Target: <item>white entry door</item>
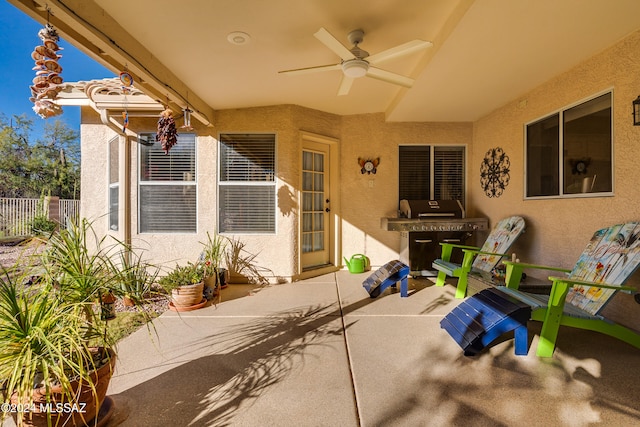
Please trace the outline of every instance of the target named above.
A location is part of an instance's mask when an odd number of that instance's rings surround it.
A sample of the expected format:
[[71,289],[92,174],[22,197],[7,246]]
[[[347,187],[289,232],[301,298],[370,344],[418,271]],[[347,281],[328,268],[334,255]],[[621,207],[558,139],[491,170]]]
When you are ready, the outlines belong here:
[[331,232],[329,219],[331,207],[330,192],[329,186],[330,182],[329,175],[329,145],[321,143],[306,141],[302,152],[301,215],[301,260],[303,270],[325,266],[330,263],[330,250],[329,245]]

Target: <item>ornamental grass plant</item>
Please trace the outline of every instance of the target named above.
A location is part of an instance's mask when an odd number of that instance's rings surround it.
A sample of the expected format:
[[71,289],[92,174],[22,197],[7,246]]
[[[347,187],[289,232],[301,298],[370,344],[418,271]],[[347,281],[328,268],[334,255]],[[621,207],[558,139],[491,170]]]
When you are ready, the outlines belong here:
[[[105,295],[121,297],[134,288],[143,290],[152,279],[139,270],[149,267],[134,255],[131,247],[116,240],[108,241],[106,237],[99,238],[88,220],[84,219],[52,235],[47,242],[36,269],[32,264],[1,271],[0,284],[0,381],[4,403],[16,402],[24,407],[32,406],[42,392],[47,403],[61,398],[52,392],[60,387],[64,402],[72,402],[78,397],[101,402],[107,387],[100,384],[101,391],[97,391],[98,380],[96,373],[99,368],[108,364],[107,375],[109,379],[115,358],[113,334],[107,333],[110,323],[101,317],[109,311],[101,304]],[[16,418],[17,424],[22,425],[22,416],[33,416],[22,412]],[[47,421],[51,424],[53,414],[46,412]],[[34,271],[39,273],[38,280],[32,281]],[[88,421],[80,413],[79,422]]]

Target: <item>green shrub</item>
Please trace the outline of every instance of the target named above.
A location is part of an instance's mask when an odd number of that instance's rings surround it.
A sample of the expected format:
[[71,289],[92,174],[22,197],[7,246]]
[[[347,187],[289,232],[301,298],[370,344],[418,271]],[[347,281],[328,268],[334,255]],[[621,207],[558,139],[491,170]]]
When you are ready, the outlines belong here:
[[45,216],[36,216],[29,223],[31,234],[36,235],[48,235],[52,234],[55,230],[57,226],[56,222],[51,220]]
[[196,284],[202,282],[204,278],[205,269],[203,263],[188,263],[187,265],[181,266],[177,265],[173,270],[159,280],[159,283],[165,290],[170,291],[178,287],[187,285]]

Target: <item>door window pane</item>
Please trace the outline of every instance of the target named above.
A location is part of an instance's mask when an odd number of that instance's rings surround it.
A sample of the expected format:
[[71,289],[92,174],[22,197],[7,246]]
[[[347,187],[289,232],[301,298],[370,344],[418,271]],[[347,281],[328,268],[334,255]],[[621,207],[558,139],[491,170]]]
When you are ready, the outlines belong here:
[[325,206],[324,181],[326,177],[324,172],[325,166],[325,158],[324,154],[310,151],[303,151],[303,182],[302,186],[303,212],[303,228],[302,226],[303,237],[302,252],[307,253],[324,250],[324,235],[323,231],[325,226],[324,222],[326,217],[325,210]]

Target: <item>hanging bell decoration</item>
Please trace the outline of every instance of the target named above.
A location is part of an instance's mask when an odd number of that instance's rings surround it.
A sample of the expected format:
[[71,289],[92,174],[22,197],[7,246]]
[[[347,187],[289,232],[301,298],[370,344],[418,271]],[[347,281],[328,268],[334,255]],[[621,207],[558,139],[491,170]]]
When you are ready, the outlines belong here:
[[109,292],[101,297],[101,319],[105,321],[111,320],[116,318],[116,312],[115,305],[116,299],[111,290]]

